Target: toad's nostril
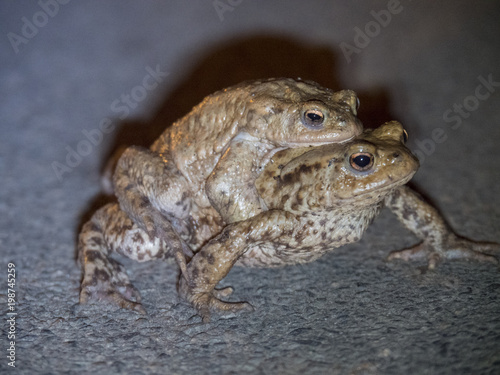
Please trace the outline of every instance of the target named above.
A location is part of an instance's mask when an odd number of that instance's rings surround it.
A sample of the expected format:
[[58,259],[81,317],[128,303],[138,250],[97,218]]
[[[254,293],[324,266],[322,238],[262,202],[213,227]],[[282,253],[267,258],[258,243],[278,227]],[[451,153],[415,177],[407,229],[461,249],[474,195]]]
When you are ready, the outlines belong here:
[[400,154],[401,153],[395,152],[393,154],[394,159],[395,158],[399,158]]

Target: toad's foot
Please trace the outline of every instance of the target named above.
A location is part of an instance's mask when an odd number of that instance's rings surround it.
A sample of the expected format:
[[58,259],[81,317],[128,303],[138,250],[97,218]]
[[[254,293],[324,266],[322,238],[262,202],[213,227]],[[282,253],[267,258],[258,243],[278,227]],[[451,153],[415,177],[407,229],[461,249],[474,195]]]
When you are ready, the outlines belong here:
[[130,309],[142,314],[147,314],[141,303],[141,297],[139,292],[131,283],[122,265],[109,257],[106,261],[106,267],[103,268],[92,265],[86,266],[84,277],[81,285],[80,300],[80,304],[85,304],[92,300],[105,301],[121,308]]
[[476,242],[451,234],[442,246],[435,246],[426,241],[424,241],[417,245],[411,248],[393,252],[388,256],[387,260],[401,259],[406,261],[423,259],[427,258],[428,262],[428,269],[435,269],[437,263],[445,259],[470,259],[478,261],[487,262],[498,264],[498,259],[494,256],[486,253],[500,252],[500,244],[485,242]]
[[220,294],[216,291],[211,293],[209,292],[196,294],[190,297],[190,301],[198,311],[199,314],[202,318],[204,323],[210,322],[211,311],[217,312],[222,314],[229,313],[234,313],[242,311],[253,311],[254,309],[252,305],[247,302],[225,302],[216,297]]
[[229,296],[233,291],[233,287],[228,287],[221,289],[215,289],[211,291],[194,293],[186,284],[182,278],[179,285],[179,292],[181,296],[193,305],[201,316],[204,323],[210,322],[211,312],[215,312],[223,314],[228,313],[233,313],[245,311],[253,311],[254,309],[252,305],[247,302],[224,302],[219,298]]

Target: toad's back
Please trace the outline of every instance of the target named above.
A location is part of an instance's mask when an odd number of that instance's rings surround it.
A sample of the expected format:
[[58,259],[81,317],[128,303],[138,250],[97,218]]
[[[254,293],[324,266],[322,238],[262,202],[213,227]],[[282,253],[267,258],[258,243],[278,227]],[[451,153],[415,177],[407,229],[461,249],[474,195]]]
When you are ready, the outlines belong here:
[[[261,149],[253,155],[241,155],[240,158],[254,157],[257,166],[269,151],[301,145],[307,143],[312,145],[342,141],[360,133],[363,128],[355,116],[356,96],[351,90],[334,92],[315,83],[285,78],[244,82],[208,96],[189,113],[169,127],[151,146],[151,150],[164,155],[166,159],[173,161],[177,169],[181,171],[190,183],[199,186],[203,184],[215,167],[223,154],[237,135],[243,140],[252,142],[258,147],[262,145]],[[325,122],[324,127],[315,129],[305,127],[300,121],[302,106],[307,101],[319,101],[329,109],[329,122]]]

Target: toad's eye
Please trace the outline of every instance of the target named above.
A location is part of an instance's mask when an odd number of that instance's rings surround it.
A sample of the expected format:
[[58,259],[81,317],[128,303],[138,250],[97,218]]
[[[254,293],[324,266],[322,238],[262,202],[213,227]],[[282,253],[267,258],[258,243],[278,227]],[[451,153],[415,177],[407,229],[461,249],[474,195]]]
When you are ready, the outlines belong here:
[[402,138],[404,144],[406,144],[407,140],[408,142],[409,136],[406,130],[403,129],[403,133]]
[[323,127],[324,118],[324,114],[320,111],[315,109],[311,109],[305,111],[302,119],[305,126],[311,129],[319,129]]
[[358,171],[366,171],[372,168],[372,167],[374,163],[374,157],[372,154],[368,153],[356,153],[350,156],[350,164],[352,168]]

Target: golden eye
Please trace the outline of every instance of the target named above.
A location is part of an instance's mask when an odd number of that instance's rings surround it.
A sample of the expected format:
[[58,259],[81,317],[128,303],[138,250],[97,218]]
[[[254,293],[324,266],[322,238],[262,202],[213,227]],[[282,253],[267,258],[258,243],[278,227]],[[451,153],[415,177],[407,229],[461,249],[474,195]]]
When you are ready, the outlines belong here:
[[311,129],[321,129],[323,126],[324,118],[324,114],[320,111],[315,109],[311,109],[305,111],[302,119],[305,126]]
[[361,153],[356,153],[350,156],[350,164],[352,168],[358,171],[366,171],[372,168],[374,163],[374,158],[373,154],[360,152]]

